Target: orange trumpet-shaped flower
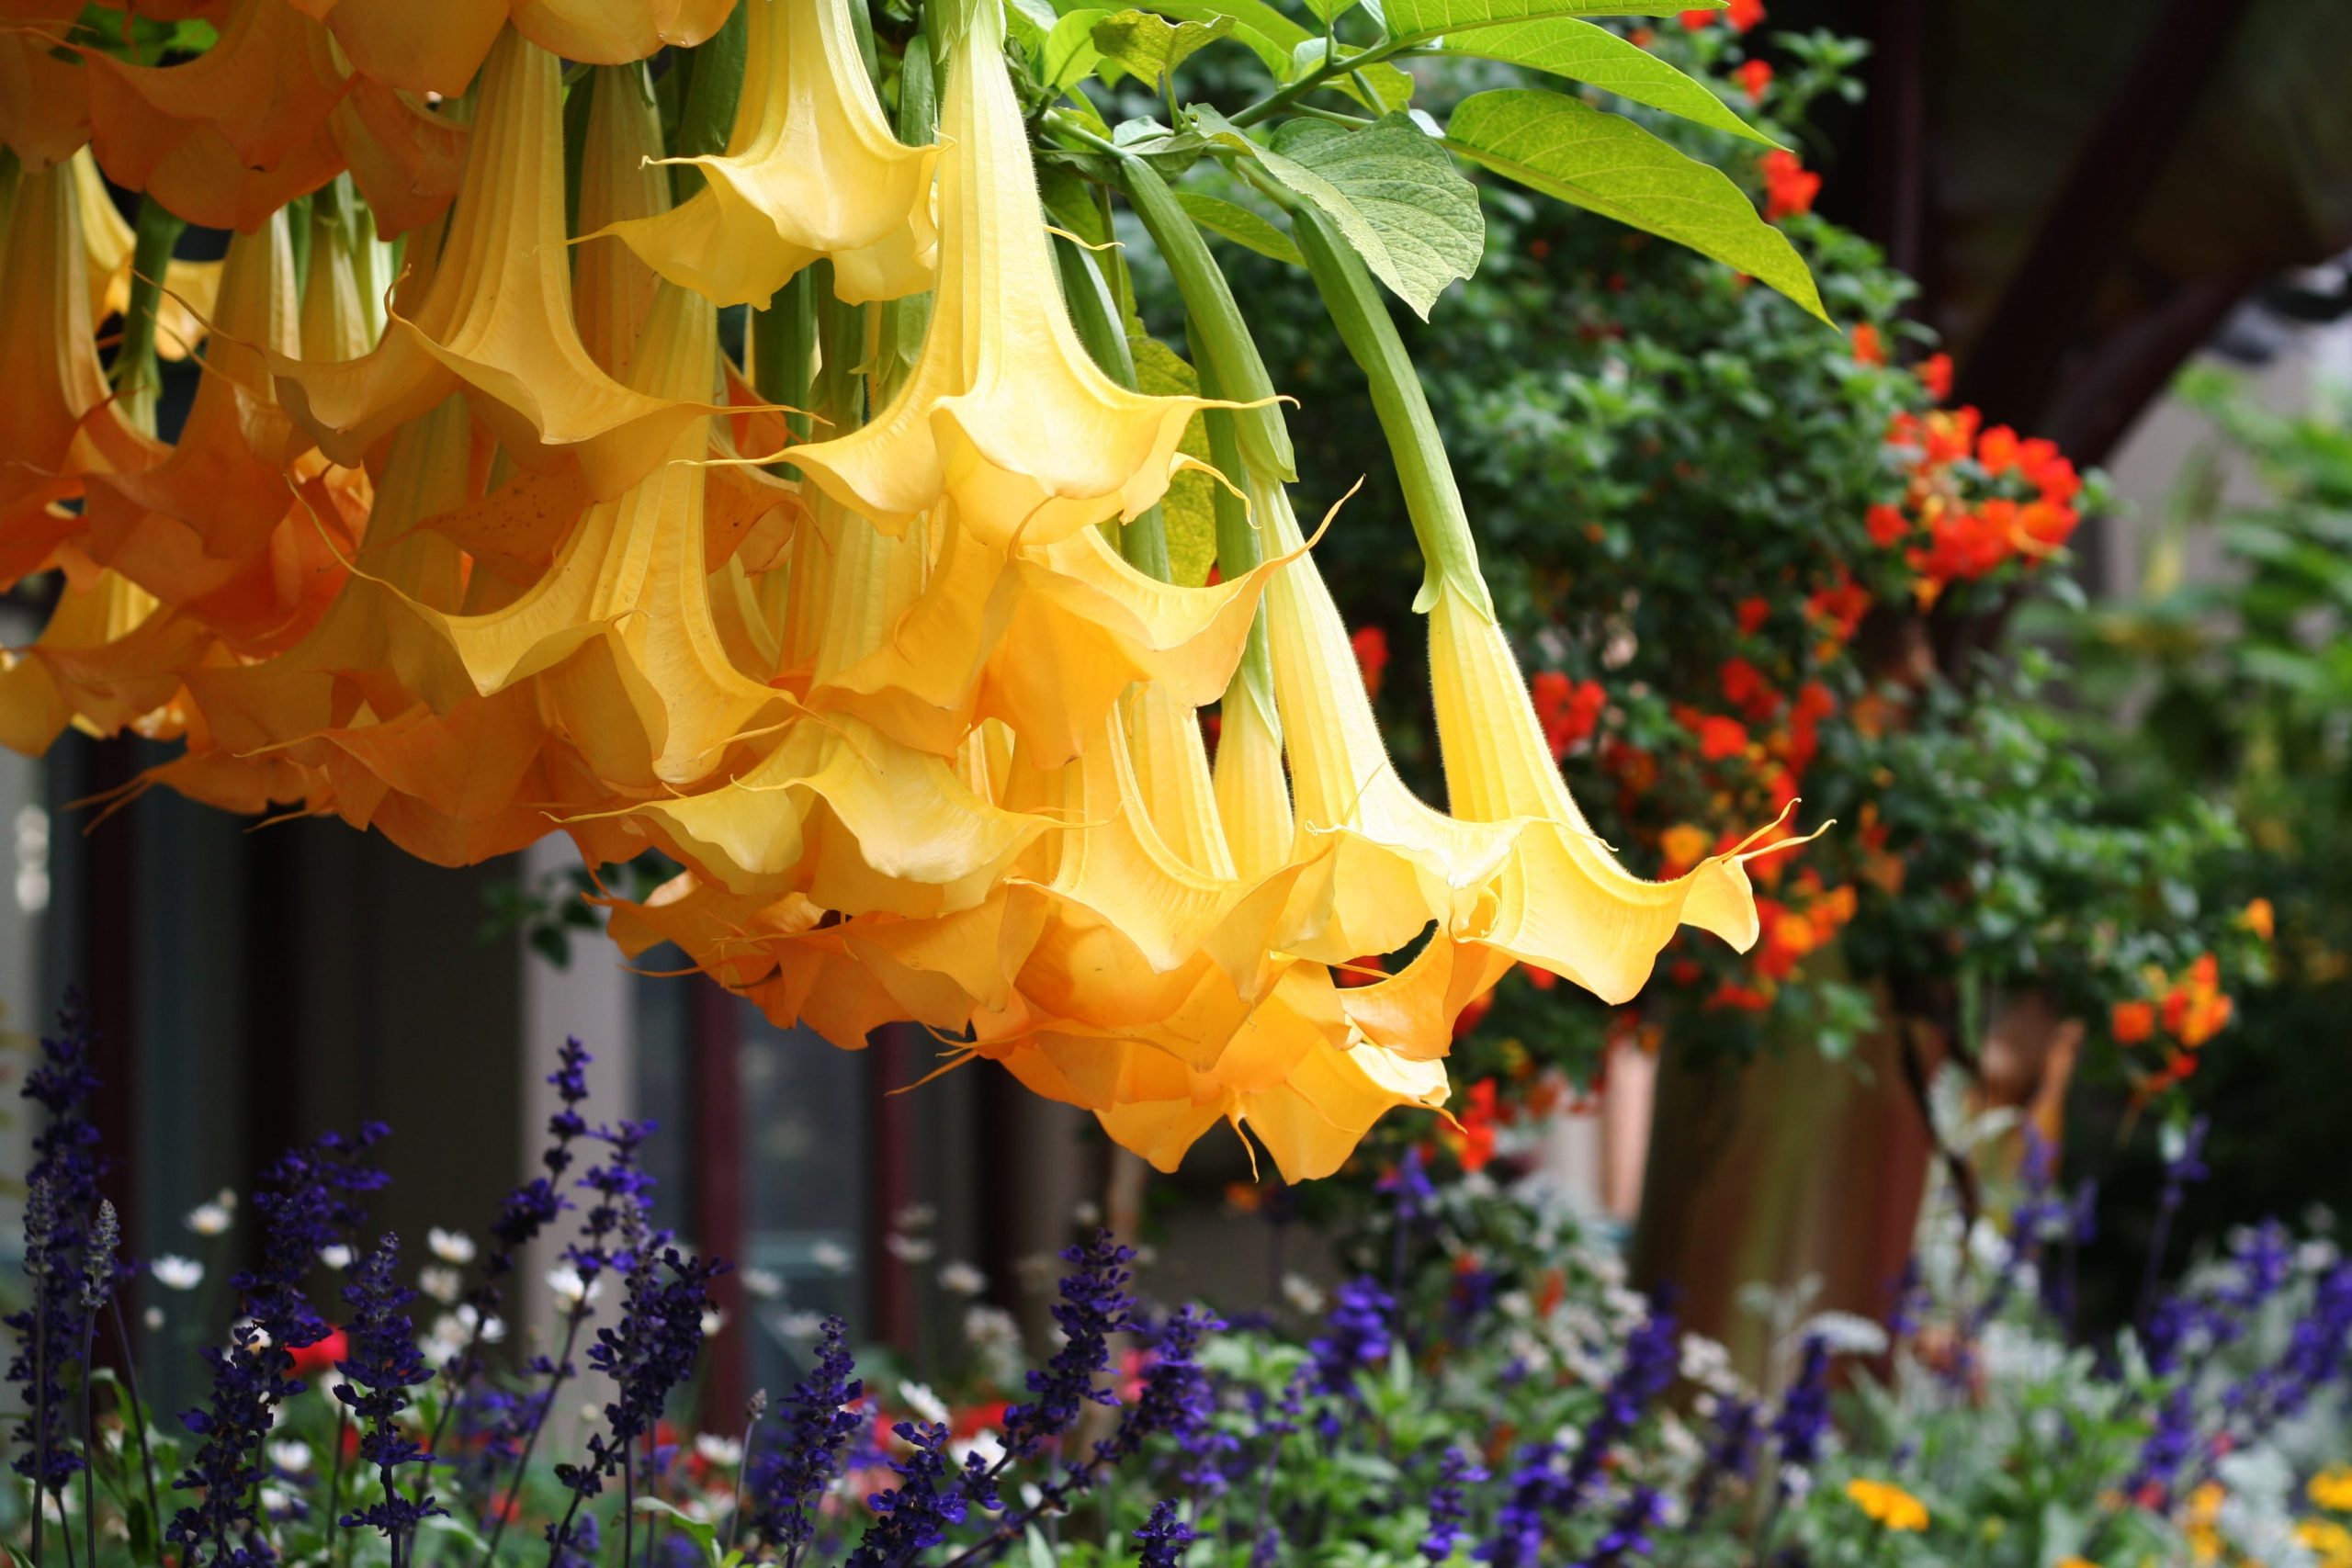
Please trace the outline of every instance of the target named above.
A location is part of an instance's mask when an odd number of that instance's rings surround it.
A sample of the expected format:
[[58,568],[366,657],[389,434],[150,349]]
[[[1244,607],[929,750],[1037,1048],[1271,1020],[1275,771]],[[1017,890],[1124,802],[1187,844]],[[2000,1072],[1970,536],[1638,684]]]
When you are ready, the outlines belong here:
[[251,231],[290,199],[317,189],[344,167],[344,157],[327,125],[346,87],[327,33],[283,0],[234,0],[215,45],[188,62],[167,66],[137,66],[95,51],[85,54],[95,150],[108,176],[123,186],[148,192],[191,223]]
[[[80,219],[89,269],[93,321],[122,313],[129,304],[136,235],[115,205],[94,157],[85,147],[72,156]],[[214,311],[221,268],[219,261],[187,261],[174,257],[164,276],[164,293],[157,307],[156,354],[167,360],[181,360],[193,354],[207,331],[206,319]]]
[[71,0],[14,0],[0,6],[0,151],[11,152],[24,168],[39,171],[69,158],[89,140],[90,121],[86,73],[75,61],[59,56],[56,47],[82,9]]
[[1060,297],[1019,106],[1002,59],[1002,17],[998,0],[981,0],[949,63],[943,106],[938,278],[922,349],[911,373],[873,423],[850,434],[795,448],[793,459],[817,484],[891,533],[946,498],[953,501],[960,525],[989,545],[1057,542],[1114,513],[1131,518],[1163,495],[1186,423],[1203,400],[1129,392],[1099,369],[1078,341]]
[[[936,149],[904,147],[894,138],[862,59],[846,0],[742,0],[749,8],[749,64],[725,153],[684,160],[704,170],[706,185],[674,211],[607,229],[670,280],[695,289],[719,304],[763,304],[797,273],[818,258],[831,257],[837,298],[852,303],[896,298],[930,287],[936,238],[928,204]],[[597,234],[582,214],[582,232]]]
[[317,516],[297,494],[296,482],[317,474],[317,459],[297,464],[310,444],[273,403],[262,355],[298,347],[300,312],[288,221],[282,210],[256,231],[236,235],[224,260],[216,315],[220,329],[180,438],[159,462],[131,474],[94,474],[87,479],[83,547],[92,555],[212,629],[237,653],[258,657],[298,641],[332,598],[344,575],[334,549],[353,547],[366,503],[366,476],[345,472],[317,491],[324,506]]
[[[101,570],[84,583],[68,581],[40,639],[26,650],[0,653],[0,744],[33,756],[42,754],[68,724],[93,735],[107,736],[158,714],[181,688],[183,671],[198,658],[209,638],[202,626],[163,609],[155,599],[116,572]],[[141,727],[160,739],[175,727],[161,723]]]
[[452,98],[466,90],[503,27],[510,21],[534,44],[563,58],[594,64],[616,65],[647,59],[667,45],[692,46],[708,39],[726,19],[736,0],[288,0],[295,8],[325,24],[356,70],[390,86]]
[[74,175],[69,164],[21,174],[8,210],[5,246],[0,246],[0,342],[8,345],[8,374],[0,382],[0,585],[10,584],[50,563],[54,550],[80,524],[50,504],[78,491],[80,474],[141,466],[161,455],[149,439],[122,420],[109,398],[94,341]]
[[503,35],[485,62],[461,189],[430,286],[411,313],[397,305],[381,344],[365,358],[329,365],[271,355],[279,398],[335,462],[356,467],[371,445],[463,386],[475,410],[517,463],[536,469],[573,462],[599,497],[616,496],[662,460],[677,433],[710,405],[647,396],[605,375],[582,344],[573,321],[571,279],[563,241],[563,160],[560,130],[560,80],[557,59],[510,32]]

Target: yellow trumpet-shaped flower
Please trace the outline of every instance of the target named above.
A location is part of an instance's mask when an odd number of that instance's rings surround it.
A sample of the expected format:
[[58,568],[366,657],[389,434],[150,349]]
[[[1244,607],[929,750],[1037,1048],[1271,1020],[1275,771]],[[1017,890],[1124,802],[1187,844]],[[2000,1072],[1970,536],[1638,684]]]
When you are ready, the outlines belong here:
[[43,567],[81,521],[50,506],[80,488],[78,475],[140,468],[162,456],[150,438],[126,423],[108,393],[94,340],[74,174],[68,164],[21,174],[8,213],[5,246],[0,246],[0,342],[8,345],[8,374],[0,382],[0,587]]
[[[115,205],[94,157],[85,146],[72,156],[80,219],[88,262],[93,321],[122,313],[128,306],[136,235]],[[206,321],[214,310],[222,264],[218,261],[190,261],[173,258],[163,280],[165,291],[157,307],[156,353],[164,359],[177,361],[193,353],[207,333]]]
[[363,359],[324,364],[272,355],[279,399],[336,463],[356,467],[374,443],[464,386],[474,412],[525,468],[550,469],[571,458],[598,497],[616,496],[662,460],[678,432],[708,410],[707,392],[693,402],[650,396],[613,379],[591,357],[573,323],[571,283],[563,233],[563,160],[560,128],[560,78],[558,60],[511,31],[502,35],[484,63],[462,185],[431,284],[411,313],[396,306],[381,344]]
[[282,210],[254,232],[235,235],[223,264],[217,314],[221,334],[213,344],[181,437],[160,462],[133,473],[89,477],[84,536],[88,552],[209,626],[241,655],[261,656],[299,641],[333,598],[344,575],[336,551],[352,548],[366,509],[366,475],[344,471],[317,489],[317,509],[299,497],[294,484],[317,475],[316,459],[297,463],[310,445],[272,401],[263,354],[293,350],[298,344],[300,311],[288,222]]
[[941,233],[936,289],[921,355],[904,384],[868,426],[794,449],[793,460],[819,485],[888,532],[951,498],[961,525],[989,545],[1053,544],[1114,513],[1131,518],[1163,495],[1186,423],[1203,400],[1133,393],[1099,370],[1077,339],[1061,299],[1020,110],[1002,57],[1002,17],[997,0],[982,0],[949,62],[943,105],[939,184]]
[[[599,68],[577,89],[592,94],[579,170],[578,218],[582,232],[593,233],[611,223],[648,220],[671,209],[669,177],[657,164],[662,152],[659,118],[642,65]],[[574,299],[581,340],[593,359],[615,378],[626,381],[660,282],[651,268],[624,246],[593,245],[581,250],[574,262]]]
[[1665,883],[1649,882],[1624,870],[1590,829],[1560,775],[1504,634],[1486,607],[1446,581],[1430,611],[1430,664],[1439,736],[1453,811],[1467,821],[1522,824],[1491,885],[1475,935],[1502,952],[1572,980],[1611,1004],[1628,1000],[1645,983],[1657,953],[1683,923],[1708,931],[1744,952],[1759,935],[1754,898],[1743,863],[1770,850],[1743,850],[1706,859],[1685,875]]
[[[1476,892],[1507,856],[1515,828],[1458,820],[1422,803],[1397,775],[1388,757],[1340,614],[1311,558],[1302,555],[1280,570],[1267,591],[1265,603],[1275,690],[1301,841],[1328,838],[1334,847],[1313,881],[1315,902],[1290,940],[1294,952],[1331,964],[1393,951],[1419,937],[1434,920],[1449,931],[1465,919]],[[1254,474],[1247,490],[1272,549],[1287,555],[1302,547],[1297,524],[1283,488]]]
[[[936,149],[903,147],[894,137],[862,60],[846,0],[742,0],[749,8],[747,73],[725,153],[684,160],[704,170],[706,185],[673,211],[606,229],[668,279],[700,291],[718,304],[763,304],[801,269],[820,257],[831,257],[836,297],[852,303],[891,299],[929,288],[936,237],[929,206]],[[582,214],[582,232],[598,233]]]
[[85,582],[68,581],[40,639],[28,649],[0,653],[0,744],[30,755],[42,754],[68,724],[94,735],[109,736],[164,707],[181,688],[182,671],[199,656],[209,638],[202,626],[164,610],[154,597],[118,573],[101,570]]

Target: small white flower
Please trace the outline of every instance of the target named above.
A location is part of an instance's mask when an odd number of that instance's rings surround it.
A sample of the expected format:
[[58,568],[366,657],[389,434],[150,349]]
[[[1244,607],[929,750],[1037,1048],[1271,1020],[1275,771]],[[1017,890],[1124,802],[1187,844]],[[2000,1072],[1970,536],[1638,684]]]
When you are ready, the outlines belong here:
[[740,1440],[715,1434],[705,1433],[697,1435],[695,1443],[695,1451],[707,1463],[718,1467],[730,1469],[741,1463],[743,1454],[743,1447]]
[[220,1202],[214,1201],[199,1205],[186,1215],[184,1223],[191,1232],[203,1236],[217,1236],[226,1233],[232,1226],[233,1216],[230,1207]]
[[1694,1333],[1686,1333],[1680,1340],[1679,1374],[1685,1381],[1711,1386],[1718,1376],[1730,1367],[1729,1351],[1719,1342]]
[[1102,1210],[1099,1204],[1090,1200],[1081,1200],[1072,1207],[1072,1221],[1080,1227],[1091,1229],[1102,1224]]
[[1887,1338],[1883,1326],[1872,1320],[1847,1312],[1826,1311],[1813,1315],[1799,1329],[1799,1338],[1819,1337],[1833,1354],[1879,1355],[1887,1348]]
[[926,1383],[901,1381],[899,1386],[899,1397],[912,1414],[922,1420],[944,1425],[949,1423],[951,1416],[947,1406]]
[[428,1247],[436,1258],[450,1265],[464,1265],[473,1260],[478,1251],[474,1241],[465,1233],[434,1227],[428,1230]]
[[743,1289],[747,1294],[756,1300],[767,1301],[780,1299],[784,1292],[784,1282],[780,1276],[770,1270],[754,1267],[748,1267],[741,1271],[740,1279]]
[[699,1326],[702,1336],[706,1338],[715,1337],[724,1327],[727,1320],[725,1313],[714,1308],[705,1310],[701,1315]]
[[916,1267],[928,1262],[936,1255],[936,1245],[933,1240],[893,1231],[885,1240],[886,1249],[901,1263]]
[[894,1219],[894,1227],[903,1231],[920,1231],[929,1229],[936,1221],[936,1210],[929,1203],[914,1202],[906,1205],[899,1210]]
[[987,1289],[987,1277],[977,1268],[962,1260],[952,1260],[939,1269],[938,1281],[943,1288],[953,1294],[968,1298],[979,1295]]
[[1006,1450],[1001,1440],[994,1431],[983,1428],[967,1440],[950,1442],[950,1452],[959,1464],[966,1462],[976,1454],[984,1465],[992,1466],[1003,1458]]
[[419,1289],[427,1296],[445,1304],[454,1304],[462,1292],[462,1278],[457,1269],[436,1265],[427,1265],[419,1269],[417,1278]]
[[795,1339],[813,1339],[822,1332],[824,1319],[821,1314],[812,1312],[786,1313],[777,1322],[778,1331],[786,1337]]
[[250,1318],[232,1325],[232,1342],[255,1351],[269,1348],[273,1343],[272,1337],[265,1327]]
[[979,1375],[1001,1386],[1018,1386],[1022,1373],[1022,1335],[1017,1320],[1002,1308],[977,1303],[967,1309],[963,1324],[964,1337],[974,1352]]
[[811,1247],[809,1253],[810,1259],[819,1269],[836,1275],[844,1275],[850,1272],[854,1260],[849,1251],[838,1244],[828,1240],[820,1240]]
[[295,1495],[287,1488],[265,1483],[258,1490],[258,1500],[265,1516],[275,1518],[289,1515],[296,1509],[298,1503]]
[[300,1441],[272,1441],[267,1444],[267,1454],[270,1463],[277,1470],[288,1474],[300,1474],[308,1470],[311,1462],[311,1451],[308,1444]]
[[200,1261],[168,1253],[158,1256],[150,1265],[150,1272],[157,1282],[173,1291],[184,1292],[195,1289],[204,1279],[205,1268]]
[[582,1416],[592,1424],[600,1421],[604,1418],[604,1412],[601,1405],[594,1402],[585,1403],[580,1407]]
[[142,1313],[142,1322],[150,1332],[159,1331],[164,1326],[165,1317],[160,1307],[150,1306]]
[[602,1280],[584,1281],[577,1269],[567,1265],[549,1271],[545,1280],[560,1303],[568,1307],[577,1307],[595,1300],[602,1292]]
[[328,1269],[339,1271],[349,1269],[354,1258],[354,1252],[350,1247],[341,1244],[332,1244],[319,1250],[318,1256],[320,1262]]
[[1132,1248],[1134,1255],[1132,1261],[1135,1268],[1141,1269],[1152,1268],[1157,1262],[1157,1247],[1147,1242],[1138,1242]]
[[479,1337],[483,1344],[497,1344],[503,1342],[506,1334],[506,1325],[502,1318],[492,1314],[485,1319],[481,1318],[477,1308],[469,1304],[458,1306],[457,1313],[458,1319],[469,1334],[473,1333],[478,1319],[480,1323]]
[[1295,1272],[1287,1272],[1282,1278],[1281,1290],[1285,1303],[1294,1310],[1305,1315],[1314,1315],[1321,1313],[1325,1305],[1325,1293],[1304,1276]]

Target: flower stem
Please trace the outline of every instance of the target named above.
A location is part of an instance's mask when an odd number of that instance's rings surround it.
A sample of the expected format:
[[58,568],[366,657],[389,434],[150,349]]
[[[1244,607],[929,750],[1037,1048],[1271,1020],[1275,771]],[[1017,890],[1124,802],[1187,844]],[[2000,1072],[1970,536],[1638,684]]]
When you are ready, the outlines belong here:
[[119,1292],[109,1299],[122,1356],[126,1387],[130,1404],[129,1423],[138,1441],[143,1483],[150,1509],[151,1529],[158,1544],[159,1563],[163,1525],[152,1455],[146,1427],[146,1409],[140,1391],[136,1368],[137,1357],[129,1336]]
[[[520,1494],[534,1449],[551,1412],[560,1387],[571,1371],[571,1358],[580,1327],[586,1316],[585,1300],[567,1314],[566,1333],[560,1353],[554,1362],[548,1387],[528,1430],[503,1505],[497,1510],[479,1568],[490,1568],[508,1519],[519,1507]],[[566,1537],[560,1530],[554,1540],[560,1544]],[[571,1515],[568,1510],[565,1524],[568,1529]]]

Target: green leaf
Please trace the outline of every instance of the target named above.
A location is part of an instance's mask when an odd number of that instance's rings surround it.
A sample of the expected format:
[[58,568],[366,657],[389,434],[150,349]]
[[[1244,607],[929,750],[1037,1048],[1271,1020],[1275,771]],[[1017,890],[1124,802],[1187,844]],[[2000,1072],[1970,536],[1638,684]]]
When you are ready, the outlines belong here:
[[635,1512],[667,1517],[678,1529],[695,1541],[707,1560],[716,1563],[719,1554],[716,1545],[718,1527],[715,1523],[695,1518],[663,1499],[643,1496],[635,1501]]
[[[1186,469],[1172,479],[1161,502],[1172,581],[1186,587],[1204,584],[1215,556],[1214,479],[1197,471]],[[1137,389],[1153,396],[1198,396],[1200,384],[1193,367],[1160,340],[1137,332],[1127,340],[1135,363]],[[1180,451],[1204,463],[1210,460],[1205,423],[1196,412],[1179,445]]]
[[1325,213],[1383,283],[1423,317],[1448,284],[1475,271],[1484,248],[1483,217],[1475,190],[1429,136],[1405,113],[1392,113],[1371,127],[1351,132],[1327,121],[1306,119],[1285,122],[1257,155],[1266,170]]
[[1305,0],[1307,9],[1321,22],[1327,26],[1356,6],[1360,0]]
[[1622,96],[1707,127],[1771,146],[1780,144],[1747,125],[1710,89],[1670,64],[1611,30],[1572,17],[1557,17],[1476,29],[1445,40],[1446,51],[1503,62],[1589,84]]
[[1508,88],[1475,95],[1455,108],[1445,144],[1467,159],[1522,185],[1673,241],[1749,274],[1827,322],[1813,277],[1784,235],[1759,217],[1747,197],[1720,171],[1686,156],[1639,126],[1559,93]]
[[1175,200],[1200,227],[1275,260],[1297,266],[1305,266],[1304,257],[1287,235],[1270,221],[1248,209],[1216,197],[1195,192],[1178,192]]
[[[1236,24],[1230,37],[1250,49],[1277,80],[1287,84],[1298,74],[1302,45],[1314,44],[1308,64],[1320,62],[1324,39],[1262,0],[1147,0],[1146,9],[1182,20],[1206,22],[1220,16],[1232,17]],[[1408,99],[1412,85],[1410,75],[1393,64],[1382,63],[1363,68],[1380,102],[1368,102],[1353,82],[1341,75],[1328,85],[1381,113]]]
[[1216,16],[1204,20],[1185,20],[1173,23],[1148,11],[1129,9],[1095,23],[1091,36],[1095,48],[1154,87],[1194,51],[1233,32],[1238,22],[1230,16]]
[[1040,71],[1048,92],[1058,94],[1091,73],[1102,56],[1093,36],[1094,27],[1111,17],[1111,12],[1098,9],[1080,9],[1059,17],[1046,36],[1040,61]]
[[1693,9],[1721,9],[1726,0],[1701,0],[1693,6],[1671,0],[1386,0],[1384,8],[1392,39],[1423,39],[1504,23],[1563,17],[1581,17],[1623,15],[1665,16]]
[[[1348,51],[1339,56],[1343,72],[1325,84],[1385,114],[1408,104],[1418,83],[1409,73],[1395,64],[1381,62],[1347,68]],[[1292,80],[1321,67],[1330,53],[1332,41],[1317,35],[1301,40],[1293,49],[1289,69]],[[1355,80],[1358,76],[1370,87],[1377,102],[1368,102]]]
[[1008,23],[1016,36],[1028,34],[1039,39],[1048,36],[1057,21],[1056,8],[1046,0],[1011,0],[1005,8]]

